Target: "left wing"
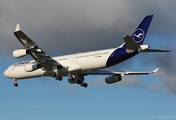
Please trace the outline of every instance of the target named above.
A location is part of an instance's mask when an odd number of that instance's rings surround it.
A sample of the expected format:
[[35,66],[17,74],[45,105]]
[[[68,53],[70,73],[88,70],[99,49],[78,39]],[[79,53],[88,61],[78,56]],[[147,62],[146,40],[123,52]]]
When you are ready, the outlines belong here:
[[118,71],[112,71],[100,70],[88,71],[83,74],[86,75],[116,75],[120,76],[129,75],[141,75],[154,73],[158,71],[160,69],[158,68],[150,72],[134,72],[126,71],[122,71],[116,72]]
[[53,59],[38,47],[39,46],[26,35],[20,30],[20,26],[18,23],[17,25],[14,33],[15,35],[22,44],[27,51],[33,58],[36,62],[40,63],[42,66],[43,67],[47,70],[53,70],[53,66],[58,66],[60,68],[64,67],[59,63]]

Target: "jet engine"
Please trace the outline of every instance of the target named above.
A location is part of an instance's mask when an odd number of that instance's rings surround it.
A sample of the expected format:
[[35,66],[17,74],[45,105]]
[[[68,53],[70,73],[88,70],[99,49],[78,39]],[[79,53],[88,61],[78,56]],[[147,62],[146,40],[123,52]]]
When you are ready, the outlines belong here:
[[107,84],[111,84],[121,81],[122,77],[121,79],[121,76],[110,76],[106,78],[105,77],[105,81]]
[[81,87],[85,87],[85,88],[89,85],[86,83],[84,83],[84,77],[81,75],[77,75],[77,76],[73,74],[69,76],[68,81],[70,84],[76,84],[74,83],[80,84]]
[[16,58],[20,58],[25,56],[29,54],[29,51],[25,49],[17,49],[19,50],[15,50],[13,53],[13,56]]
[[75,75],[70,75],[68,79],[68,81],[70,84],[74,84],[77,83],[77,80]]
[[27,72],[31,72],[36,70],[42,67],[41,66],[40,64],[27,64],[24,68],[25,71]]
[[73,74],[69,76],[68,81],[70,84],[80,83],[79,84],[81,83],[82,80],[83,82],[84,78],[83,76],[78,76],[80,75],[77,76]]

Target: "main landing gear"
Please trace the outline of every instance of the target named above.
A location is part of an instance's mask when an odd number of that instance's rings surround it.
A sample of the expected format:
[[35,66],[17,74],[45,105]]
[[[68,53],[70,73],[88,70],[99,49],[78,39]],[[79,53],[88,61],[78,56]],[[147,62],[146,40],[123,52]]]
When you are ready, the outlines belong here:
[[73,74],[71,74],[68,79],[69,83],[74,84],[75,83],[80,84],[81,87],[85,87],[85,88],[89,85],[86,83],[84,83],[84,77],[82,76],[78,76],[80,75],[76,76]]
[[84,78],[83,80],[79,80],[78,79],[77,84],[80,84],[81,87],[85,87],[85,88],[89,85],[86,83],[84,83]]
[[[85,88],[89,85],[86,83],[84,83],[84,77],[81,75],[77,75],[77,76],[74,74],[70,74],[68,78],[68,82],[72,84],[76,84],[74,83],[80,84],[81,87],[85,87]],[[62,81],[63,77],[62,76],[58,76],[60,75],[56,72],[57,73],[53,73],[51,76],[57,80]]]
[[85,89],[88,85],[88,84],[83,82],[79,85],[81,85],[81,87],[85,87]]
[[18,87],[18,82],[17,84],[18,79],[14,79],[15,83],[13,85],[16,87]]
[[56,73],[52,74],[52,77],[55,77],[56,80],[62,81],[63,77],[55,74]]

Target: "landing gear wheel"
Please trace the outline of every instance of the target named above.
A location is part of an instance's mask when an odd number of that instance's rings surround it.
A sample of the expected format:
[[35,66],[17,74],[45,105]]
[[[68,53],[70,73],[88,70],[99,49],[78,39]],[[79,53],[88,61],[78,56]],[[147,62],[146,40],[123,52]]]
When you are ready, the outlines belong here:
[[59,76],[55,76],[55,79],[58,80],[59,80]]
[[88,85],[87,83],[84,83],[84,84],[85,89]]
[[81,85],[80,83],[81,87],[85,87],[85,88],[89,85],[86,83],[81,83]]
[[56,74],[54,73],[50,76],[55,77],[56,77]]
[[61,81],[62,81],[63,77],[61,76],[55,76],[55,79]]
[[62,81],[63,77],[59,77],[61,76],[58,77],[59,81]]
[[81,84],[81,81],[79,80],[78,79],[77,84]]
[[18,86],[18,83],[16,83],[12,84],[16,87]]

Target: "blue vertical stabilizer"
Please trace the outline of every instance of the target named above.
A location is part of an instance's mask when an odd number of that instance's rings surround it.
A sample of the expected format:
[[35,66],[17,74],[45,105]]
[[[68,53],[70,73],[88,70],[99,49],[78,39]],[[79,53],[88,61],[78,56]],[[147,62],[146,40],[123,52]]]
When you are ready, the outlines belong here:
[[146,35],[149,27],[152,19],[153,17],[153,15],[148,15],[150,16],[145,16],[139,24],[134,30],[131,34],[130,36],[137,44],[142,45]]

